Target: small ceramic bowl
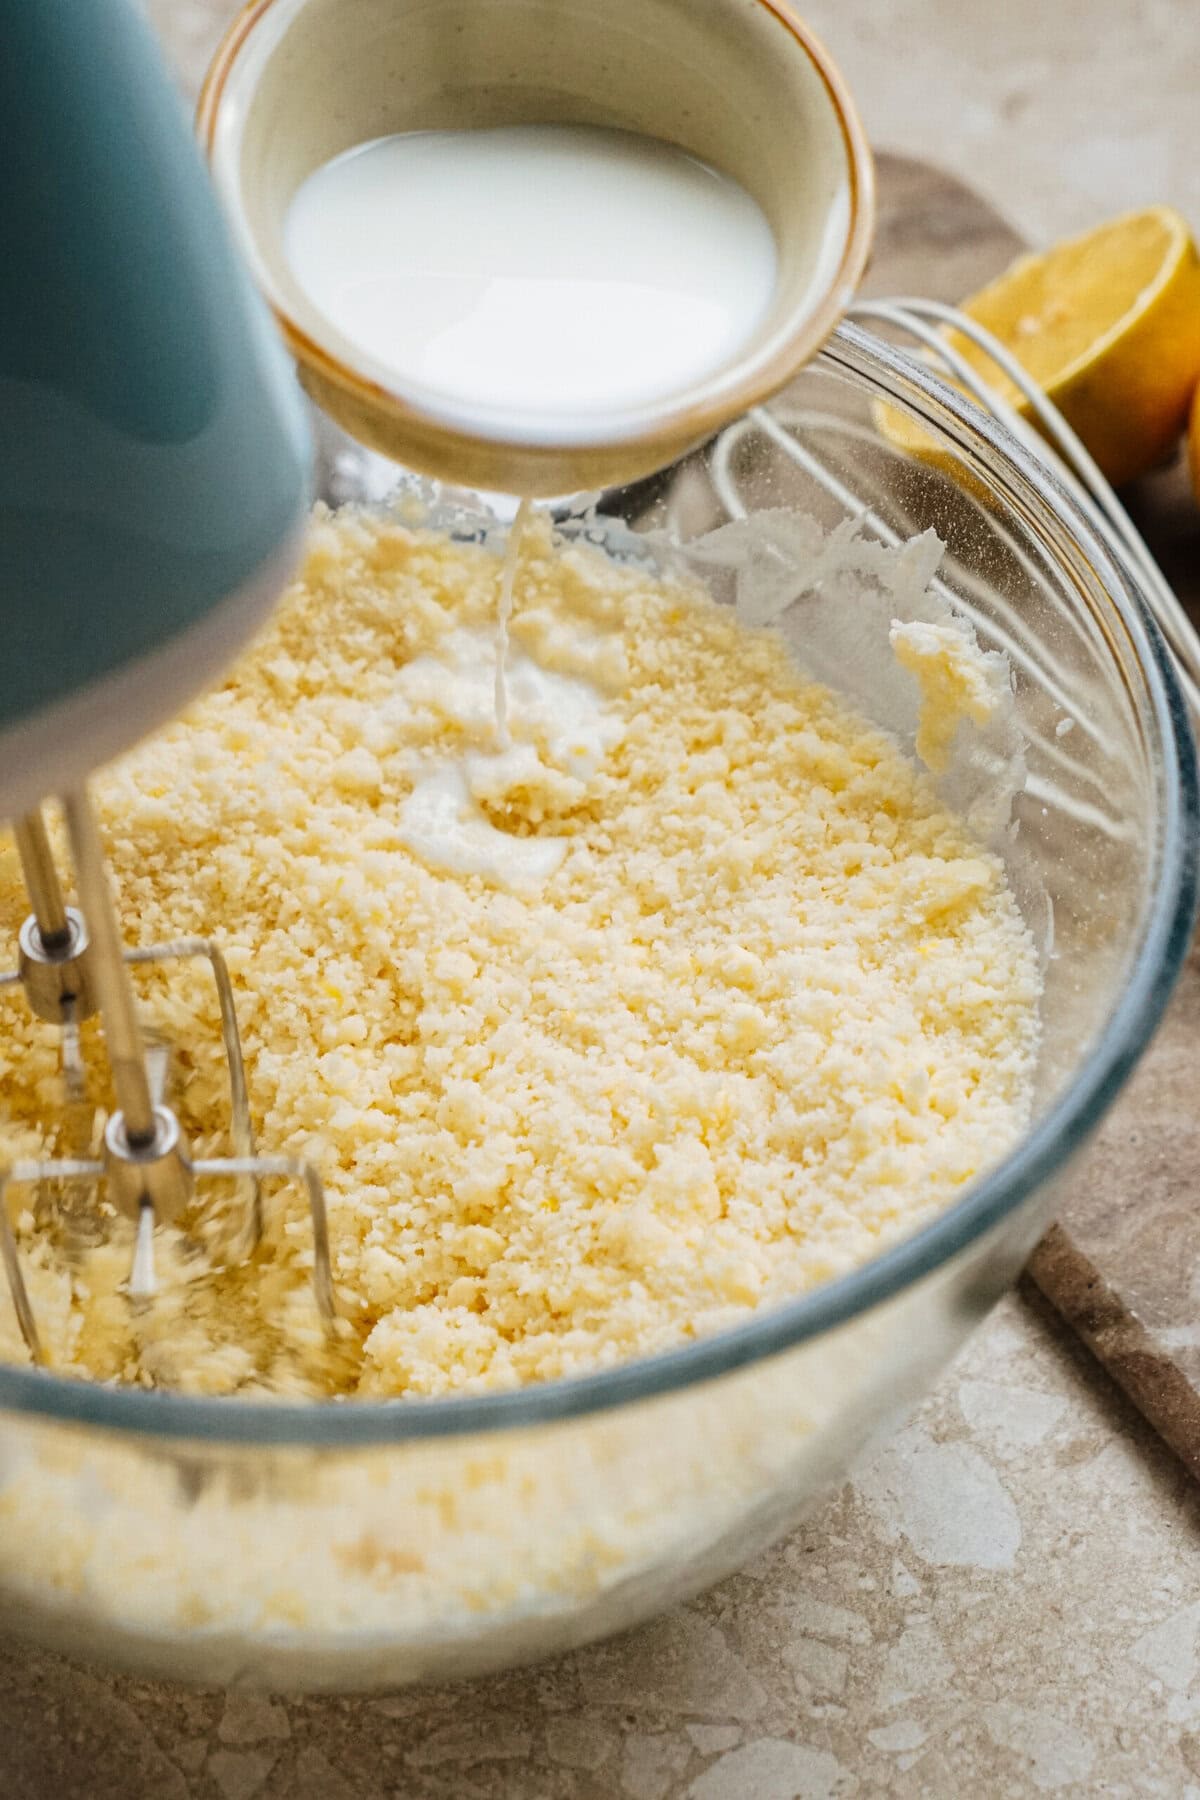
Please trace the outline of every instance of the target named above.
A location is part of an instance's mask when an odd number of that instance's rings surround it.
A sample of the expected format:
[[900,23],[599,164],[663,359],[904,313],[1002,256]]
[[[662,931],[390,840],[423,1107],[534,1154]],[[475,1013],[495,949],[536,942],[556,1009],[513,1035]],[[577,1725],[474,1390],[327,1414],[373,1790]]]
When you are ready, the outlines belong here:
[[[824,50],[782,0],[520,0],[254,0],[232,25],[213,62],[199,103],[199,128],[240,243],[299,363],[301,379],[319,406],[368,447],[431,475],[474,486],[544,495],[610,486],[660,468],[783,385],[820,347],[843,313],[866,263],[873,219],[872,167],[866,140],[842,81]],[[737,357],[682,392],[565,427],[473,411],[398,377],[339,334],[299,287],[284,253],[284,219],[297,188],[317,167],[356,144],[396,132],[536,123],[613,126],[671,141],[738,181],[760,204],[775,233],[780,266],[774,304],[760,329]]]

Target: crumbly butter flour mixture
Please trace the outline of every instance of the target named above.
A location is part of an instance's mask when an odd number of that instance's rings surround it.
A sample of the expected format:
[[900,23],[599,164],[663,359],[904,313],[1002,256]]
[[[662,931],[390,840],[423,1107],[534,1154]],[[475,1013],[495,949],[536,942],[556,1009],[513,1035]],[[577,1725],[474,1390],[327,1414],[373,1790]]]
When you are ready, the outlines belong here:
[[[490,549],[375,515],[317,513],[305,567],[262,638],[221,687],[96,783],[125,932],[136,943],[206,931],[223,943],[235,983],[256,1124],[263,1145],[316,1159],[327,1185],[334,1272],[347,1322],[330,1346],[310,1295],[311,1233],[300,1190],[269,1193],[264,1244],[247,1263],[236,1249],[244,1197],[211,1189],[188,1230],[157,1233],[162,1294],[147,1308],[128,1303],[130,1227],[96,1215],[91,1196],[14,1200],[21,1252],[52,1364],[96,1377],[200,1389],[417,1396],[508,1387],[610,1365],[717,1330],[851,1268],[946,1205],[1017,1137],[1028,1119],[1039,988],[1034,947],[1002,873],[893,743],[799,674],[772,630],[749,630],[695,588],[556,541],[538,518],[524,538],[508,665],[508,745],[498,746],[493,707],[498,560]],[[177,1101],[197,1155],[225,1152],[228,1106],[216,1001],[206,970],[173,966],[161,981],[139,975],[149,1018],[179,1047]],[[11,998],[0,1037],[5,1156],[46,1147],[38,1121],[62,1112],[54,1035]],[[26,909],[14,851],[0,855],[0,924],[12,937]],[[99,1088],[55,1140],[60,1153],[94,1142],[106,1096]],[[6,1297],[0,1301],[0,1351],[24,1355]]]

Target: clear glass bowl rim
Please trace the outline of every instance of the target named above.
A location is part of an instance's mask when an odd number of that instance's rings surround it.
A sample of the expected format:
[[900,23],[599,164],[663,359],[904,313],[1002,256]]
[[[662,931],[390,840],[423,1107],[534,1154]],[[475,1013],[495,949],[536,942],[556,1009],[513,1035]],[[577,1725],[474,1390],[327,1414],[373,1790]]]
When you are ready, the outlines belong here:
[[948,438],[959,455],[1020,490],[1030,518],[1052,519],[1075,540],[1115,606],[1136,651],[1162,755],[1158,879],[1141,943],[1107,1028],[1056,1102],[1023,1141],[949,1210],[866,1265],[734,1328],[670,1351],[603,1371],[501,1393],[452,1398],[281,1402],[197,1397],[95,1384],[17,1365],[0,1364],[0,1410],[128,1434],[226,1445],[364,1449],[409,1441],[536,1427],[666,1395],[727,1375],[843,1325],[932,1273],[1004,1220],[1063,1167],[1097,1125],[1151,1037],[1165,1009],[1187,953],[1195,917],[1200,806],[1195,753],[1183,692],[1135,574],[1099,541],[1056,476],[1000,424],[907,353],[843,322],[812,365],[855,378]]

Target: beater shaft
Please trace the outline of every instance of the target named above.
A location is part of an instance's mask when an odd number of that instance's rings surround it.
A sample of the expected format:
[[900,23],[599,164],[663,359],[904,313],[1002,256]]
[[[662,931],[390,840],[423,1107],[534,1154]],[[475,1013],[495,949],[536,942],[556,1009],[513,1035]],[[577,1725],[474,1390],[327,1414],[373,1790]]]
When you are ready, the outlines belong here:
[[25,884],[43,947],[48,951],[58,950],[68,943],[70,935],[66,906],[43,817],[40,811],[34,811],[18,820],[13,827]]
[[62,1033],[62,1068],[69,1098],[75,1102],[83,1097],[83,1077],[78,1026],[96,1010],[90,982],[90,946],[86,924],[79,910],[66,905],[42,811],[38,807],[17,821],[13,830],[32,911],[18,932],[18,968],[0,976],[0,988],[20,982],[34,1015],[59,1026]]
[[104,1024],[106,1047],[126,1139],[132,1150],[155,1142],[156,1118],[147,1071],[143,1036],[137,1015],[133,991],[124,958],[97,825],[86,791],[82,788],[64,796],[63,808],[83,914],[87,921],[93,949],[91,974]]

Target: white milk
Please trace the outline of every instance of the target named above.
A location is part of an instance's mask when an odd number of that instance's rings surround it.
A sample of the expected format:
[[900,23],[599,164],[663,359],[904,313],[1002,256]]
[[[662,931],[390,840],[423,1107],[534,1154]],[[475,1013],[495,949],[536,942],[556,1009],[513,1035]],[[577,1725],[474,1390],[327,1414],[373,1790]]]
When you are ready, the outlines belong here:
[[668,397],[721,367],[741,351],[769,312],[777,271],[775,240],[763,212],[738,185],[675,147],[641,135],[593,127],[533,125],[480,130],[402,134],[361,144],[313,172],[295,194],[285,222],[285,250],[297,282],[340,334],[403,382],[468,407],[574,420]]
[[[467,750],[417,766],[412,792],[403,801],[398,822],[400,840],[431,868],[455,874],[478,874],[499,886],[522,891],[538,887],[557,871],[567,853],[568,839],[545,835],[518,837],[493,826],[483,805],[536,778],[541,762],[586,782],[625,733],[620,713],[591,681],[544,667],[519,648],[509,656],[508,683],[517,740],[495,753]],[[485,732],[494,719],[495,646],[486,633],[458,628],[444,634],[436,653],[415,657],[398,671],[395,700],[407,711],[428,714],[432,735],[447,725],[470,737]]]
[[[539,887],[560,866],[568,848],[565,838],[509,835],[493,826],[471,793],[466,764],[451,762],[434,767],[420,777],[401,808],[399,839],[431,868],[458,875],[479,874],[499,886],[518,890]],[[498,762],[498,758],[476,758],[475,766]]]
[[[598,687],[584,678],[544,667],[519,647],[509,655],[508,690],[513,707],[512,732],[518,743],[533,744],[547,763],[578,779],[587,781],[625,733],[621,717]],[[437,727],[448,725],[467,735],[483,733],[494,721],[495,642],[486,632],[457,628],[443,634],[436,652],[417,656],[399,668],[395,697],[406,712],[426,712]]]
[[513,591],[523,538],[531,510],[531,501],[526,497],[520,500],[516,514],[509,529],[501,574],[497,627],[494,681],[494,708],[497,739],[502,750],[509,745],[507,679],[507,663],[509,644],[509,629],[513,606]]

